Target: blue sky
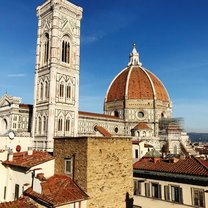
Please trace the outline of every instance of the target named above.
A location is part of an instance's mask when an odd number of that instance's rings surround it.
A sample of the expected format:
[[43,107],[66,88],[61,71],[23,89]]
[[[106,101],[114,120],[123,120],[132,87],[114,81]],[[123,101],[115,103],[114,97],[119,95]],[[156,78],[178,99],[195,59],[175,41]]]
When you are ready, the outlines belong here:
[[[184,124],[187,131],[208,132],[208,36],[208,0],[202,0],[95,0],[73,0],[72,2],[83,7],[84,11],[81,29],[81,58],[80,81],[80,110],[95,112],[102,112],[104,99],[106,91],[111,81],[127,64],[129,60],[129,54],[132,49],[132,44],[136,43],[138,52],[140,53],[140,59],[144,67],[148,69],[161,79],[168,91],[173,103],[173,117],[184,117]],[[11,0],[1,2],[0,13],[0,21],[1,25],[0,32],[0,64],[1,68],[0,81],[0,95],[3,95],[6,91],[11,95],[23,97],[23,103],[33,103],[33,89],[37,26],[36,7],[41,4],[44,0]]]

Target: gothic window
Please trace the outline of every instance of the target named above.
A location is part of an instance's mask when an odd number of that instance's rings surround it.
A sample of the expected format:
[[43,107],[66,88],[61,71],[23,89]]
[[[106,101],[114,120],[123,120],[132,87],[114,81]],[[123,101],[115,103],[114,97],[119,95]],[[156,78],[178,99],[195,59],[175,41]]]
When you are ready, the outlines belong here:
[[68,85],[66,88],[66,98],[69,98],[67,99],[71,98],[71,86]]
[[44,91],[43,87],[44,89],[43,84],[41,81],[40,88],[40,100],[43,100],[43,89]]
[[49,57],[49,35],[50,34],[46,33],[44,38],[43,53],[43,62],[45,65],[48,61]]
[[45,81],[45,98],[48,98],[48,83],[49,82]]
[[63,119],[61,117],[58,121],[58,131],[62,131],[63,123]]
[[65,127],[65,131],[69,132],[70,130],[70,119],[67,119],[66,122]]
[[41,134],[42,120],[40,116],[38,119],[38,133]]
[[68,63],[69,65],[70,61],[70,44],[67,36],[65,36],[63,41],[62,42],[62,62]]
[[64,97],[64,84],[62,82],[59,86],[59,95],[60,97]]
[[46,132],[47,122],[46,124],[47,121],[45,115],[43,118],[43,132],[46,133]]

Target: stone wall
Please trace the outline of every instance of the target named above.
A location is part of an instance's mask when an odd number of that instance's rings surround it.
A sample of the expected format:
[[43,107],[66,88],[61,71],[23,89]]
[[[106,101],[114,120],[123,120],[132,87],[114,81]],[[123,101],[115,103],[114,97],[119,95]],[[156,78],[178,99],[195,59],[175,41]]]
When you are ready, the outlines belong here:
[[127,138],[120,138],[116,137],[112,138],[98,137],[82,137],[78,138],[59,138],[55,139],[54,153],[56,158],[55,172],[59,174],[64,174],[64,158],[71,157],[75,154],[74,158],[75,162],[75,166],[74,179],[83,190],[86,191],[90,198],[89,199],[87,205],[88,208],[126,208],[126,194],[129,193],[129,196],[132,197],[133,191],[132,149],[131,139]]

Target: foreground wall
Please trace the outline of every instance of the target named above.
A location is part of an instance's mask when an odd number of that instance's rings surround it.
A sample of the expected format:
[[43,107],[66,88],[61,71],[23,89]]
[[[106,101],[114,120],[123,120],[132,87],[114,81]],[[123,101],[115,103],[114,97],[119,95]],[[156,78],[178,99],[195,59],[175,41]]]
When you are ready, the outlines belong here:
[[131,198],[133,194],[132,159],[132,147],[131,140],[127,138],[83,137],[77,138],[56,138],[55,140],[54,153],[56,158],[55,173],[60,174],[65,174],[65,164],[64,159],[73,158],[74,173],[71,175],[78,184],[90,197],[87,204],[87,208],[126,208],[126,194]]

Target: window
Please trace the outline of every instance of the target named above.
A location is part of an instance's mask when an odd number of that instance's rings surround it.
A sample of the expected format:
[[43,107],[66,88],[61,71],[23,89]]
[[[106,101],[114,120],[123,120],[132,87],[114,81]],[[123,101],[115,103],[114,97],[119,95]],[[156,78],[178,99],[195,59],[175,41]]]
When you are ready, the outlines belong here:
[[63,42],[62,40],[62,62],[68,63],[69,65],[70,61],[70,43],[69,42],[64,40]]
[[182,201],[182,188],[175,186],[171,186],[171,200],[174,202],[182,203],[183,199]]
[[150,184],[149,183],[145,183],[145,195],[146,197],[150,197]]
[[194,207],[203,208],[205,207],[205,193],[203,189],[192,189],[192,203]]
[[61,117],[58,121],[58,131],[62,131],[63,123],[63,119]]
[[115,117],[119,117],[119,112],[118,111],[114,111],[114,115]]
[[17,184],[15,184],[15,196],[14,200],[18,199],[19,197],[19,185]]
[[44,44],[43,49],[44,47],[43,51],[44,49],[43,54],[43,62],[44,64],[47,63],[49,56],[49,35],[50,34],[46,33],[44,39],[45,37]]
[[43,83],[41,83],[40,86],[40,100],[43,100]]
[[135,158],[138,158],[138,149],[135,149]]
[[7,187],[5,185],[4,190],[4,200],[6,200],[6,193]]
[[72,158],[66,158],[65,161],[65,174],[72,174],[73,165]]
[[43,118],[43,132],[46,133],[46,129],[47,123],[46,124],[47,121],[45,115]]
[[134,180],[134,195],[141,195],[141,182],[137,181],[139,180]]
[[143,118],[144,116],[144,112],[140,111],[139,113],[138,111],[138,116],[139,118]]
[[66,120],[65,131],[69,132],[67,131],[70,131],[70,120],[68,119]]
[[38,133],[41,134],[42,120],[40,116],[38,119]]
[[170,199],[170,195],[169,186],[164,186],[164,199],[167,201],[171,200]]
[[71,86],[67,86],[66,89],[66,96],[68,99],[71,98]]
[[61,83],[59,86],[59,95],[60,97],[64,97],[64,85]]
[[160,185],[156,183],[152,183],[152,197],[155,198],[159,198],[160,200],[161,196],[161,185]]
[[48,82],[46,80],[45,85],[45,98],[48,98]]

